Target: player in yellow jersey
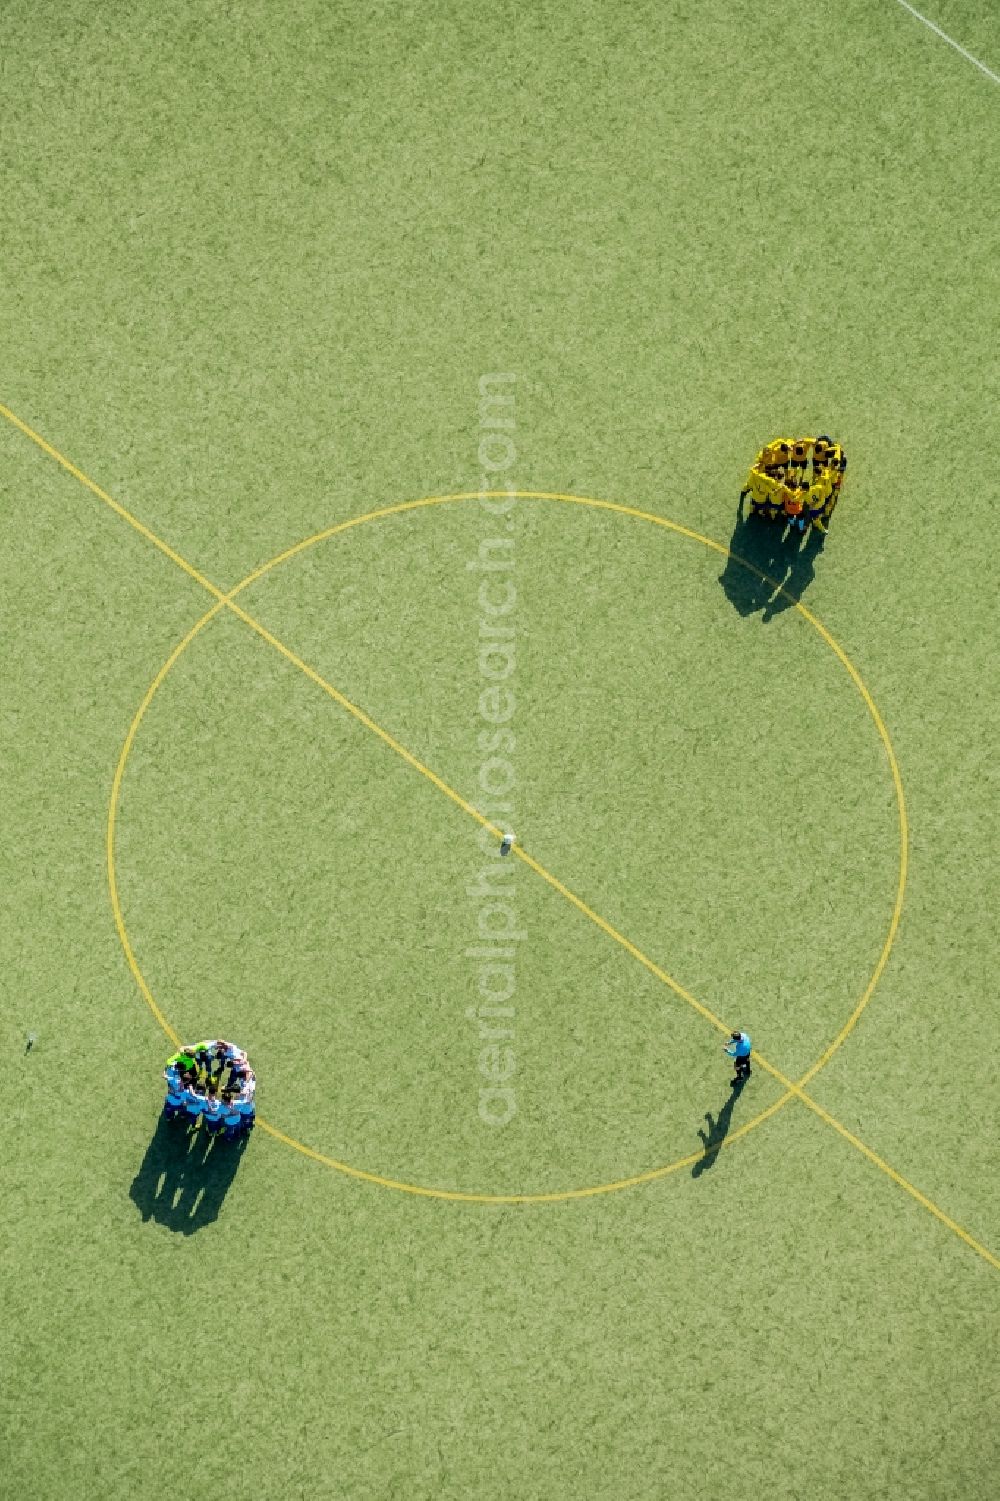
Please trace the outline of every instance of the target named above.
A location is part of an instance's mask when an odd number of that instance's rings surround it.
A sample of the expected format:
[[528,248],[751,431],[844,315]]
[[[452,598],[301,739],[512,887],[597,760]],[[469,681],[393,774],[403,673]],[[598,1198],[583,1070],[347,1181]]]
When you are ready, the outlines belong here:
[[834,445],[839,451],[839,460],[836,466],[831,464],[830,472],[832,484],[832,492],[826,503],[824,510],[824,519],[828,525],[833,512],[839,500],[841,490],[846,473],[847,459],[839,445]]
[[818,531],[825,534],[828,529],[827,520],[827,506],[833,494],[834,486],[832,471],[828,468],[821,471],[806,492],[804,514],[805,521]]
[[766,448],[759,453],[749,471],[743,488],[740,493],[739,499],[741,503],[749,495],[758,505],[763,498],[761,486],[763,480],[767,477],[763,462],[763,456],[768,452]]
[[788,521],[794,524],[801,510],[801,504],[798,498],[797,485],[792,479],[787,478],[779,482],[777,492],[777,515],[779,520]]
[[793,483],[799,508],[798,512],[792,523],[800,533],[805,531],[808,525],[807,510],[808,512],[809,484],[806,478],[800,477]]
[[793,444],[793,440],[789,438],[780,438],[775,440],[773,446],[776,456],[775,469],[780,472],[787,472],[791,459],[791,452]]
[[780,520],[782,513],[782,507],[781,490],[783,481],[780,469],[777,474],[767,475],[764,478],[763,492],[764,496],[763,515],[769,521]]
[[815,440],[813,447],[813,469],[814,477],[822,470],[827,467],[830,461],[829,456],[832,445],[832,439],[827,435],[820,435]]
[[790,459],[790,446],[787,440],[775,439],[769,443],[758,453],[754,467],[771,474],[784,470]]
[[805,437],[794,440],[791,447],[790,465],[794,475],[798,479],[803,478],[816,441],[815,437]]
[[745,493],[749,493],[751,501],[751,514],[767,520],[773,519],[776,509],[776,496],[777,482],[761,469],[754,467],[748,477],[748,487]]

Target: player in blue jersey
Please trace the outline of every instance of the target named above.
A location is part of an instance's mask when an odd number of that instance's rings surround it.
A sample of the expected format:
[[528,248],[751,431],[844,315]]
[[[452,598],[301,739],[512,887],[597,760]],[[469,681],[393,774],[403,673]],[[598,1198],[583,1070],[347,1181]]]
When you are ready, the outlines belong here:
[[215,1135],[223,1129],[224,1123],[224,1107],[214,1087],[210,1085],[205,1102],[204,1113],[204,1125],[210,1135]]
[[233,1141],[240,1135],[242,1128],[242,1118],[236,1097],[231,1097],[224,1100],[224,1129],[226,1141]]
[[185,1117],[193,1130],[200,1125],[205,1108],[205,1097],[194,1088],[189,1086],[185,1088],[183,1099]]
[[734,1060],[734,1077],[731,1081],[730,1087],[735,1088],[751,1076],[751,1067],[750,1060],[752,1048],[751,1039],[747,1033],[740,1031],[732,1033],[730,1043],[723,1048],[726,1054]]
[[164,1117],[169,1121],[176,1120],[184,1111],[184,1088],[177,1070],[168,1068],[165,1072],[167,1083],[167,1089],[163,1112]]

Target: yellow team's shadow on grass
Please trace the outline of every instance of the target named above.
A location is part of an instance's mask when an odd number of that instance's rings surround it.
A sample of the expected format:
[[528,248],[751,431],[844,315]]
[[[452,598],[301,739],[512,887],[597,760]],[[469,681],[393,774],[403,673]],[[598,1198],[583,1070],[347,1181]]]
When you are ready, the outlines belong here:
[[719,580],[727,598],[740,615],[747,616],[760,611],[765,624],[798,602],[815,577],[815,562],[823,548],[824,534],[810,527],[805,535],[784,527],[780,521],[770,522],[744,513],[744,504],[741,500],[729,545],[730,554]]
[[203,1127],[191,1133],[180,1122],[168,1122],[161,1116],[138,1172],[130,1187],[129,1195],[141,1213],[144,1222],[152,1220],[178,1233],[191,1234],[216,1221],[238,1168],[248,1138],[227,1142],[219,1136],[211,1137]]

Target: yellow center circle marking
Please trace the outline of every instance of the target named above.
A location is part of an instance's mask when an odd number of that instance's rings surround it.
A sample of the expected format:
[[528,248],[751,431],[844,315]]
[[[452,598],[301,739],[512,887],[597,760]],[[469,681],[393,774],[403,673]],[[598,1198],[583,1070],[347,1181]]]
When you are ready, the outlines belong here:
[[[123,775],[140,725],[155,696],[173,666],[198,635],[239,594],[275,568],[324,540],[367,522],[433,506],[479,499],[506,498],[560,502],[606,511],[645,521],[696,542],[739,564],[770,584],[789,600],[840,661],[856,687],[874,723],[887,757],[896,797],[900,846],[896,895],[887,933],[876,965],[852,1013],[828,1047],[797,1082],[795,1089],[802,1089],[827,1064],[856,1025],[882,976],[898,930],[907,880],[908,824],[901,775],[887,728],[871,694],[846,652],[814,614],[755,566],[715,540],[671,520],[618,503],[555,492],[515,491],[472,491],[408,501],[357,516],[320,531],[279,554],[252,572],[207,611],[173,650],[152,681],[130,725],[114,774],[107,824],[107,854],[110,897],[119,938],[137,986],[160,1027],[175,1046],[180,1046],[180,1037],[157,1004],[136,959],[122,915],[115,862],[115,835]],[[494,1204],[541,1204],[594,1196],[653,1181],[695,1164],[703,1155],[701,1149],[667,1164],[621,1179],[580,1188],[540,1193],[496,1194],[440,1189],[389,1178],[328,1157],[259,1118],[258,1125],[271,1136],[317,1162],[356,1179],[419,1196],[460,1202]],[[775,1114],[796,1094],[788,1089],[773,1104],[726,1137],[727,1148]]]

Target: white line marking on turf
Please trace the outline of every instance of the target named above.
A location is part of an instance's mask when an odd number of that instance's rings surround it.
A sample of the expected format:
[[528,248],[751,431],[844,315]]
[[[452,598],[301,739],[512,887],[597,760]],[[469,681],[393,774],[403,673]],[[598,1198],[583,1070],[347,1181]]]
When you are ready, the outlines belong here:
[[898,0],[899,4],[974,65],[996,84],[1000,85],[1000,76],[993,71],[946,33],[932,21],[918,11],[905,0]]

